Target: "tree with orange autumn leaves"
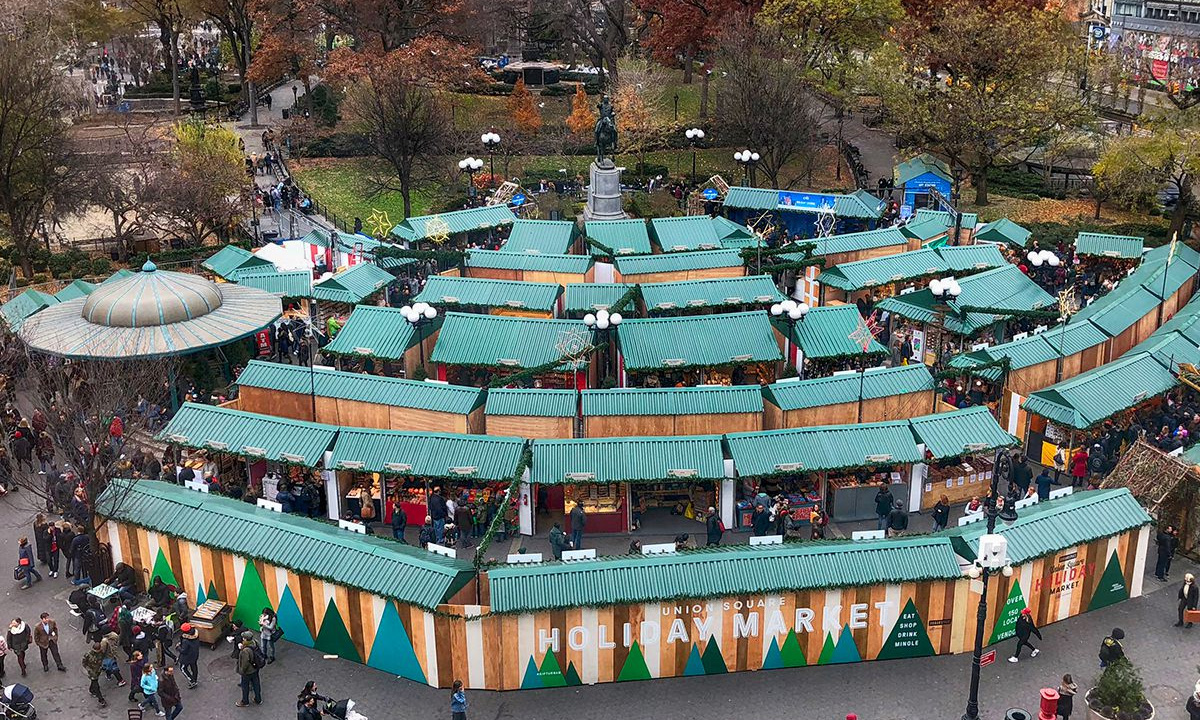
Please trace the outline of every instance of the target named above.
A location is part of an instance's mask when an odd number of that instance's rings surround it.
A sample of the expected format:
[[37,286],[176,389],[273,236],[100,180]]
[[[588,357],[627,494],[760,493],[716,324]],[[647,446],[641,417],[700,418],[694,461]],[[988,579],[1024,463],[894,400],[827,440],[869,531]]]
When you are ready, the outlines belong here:
[[645,16],[649,33],[645,41],[655,60],[669,67],[683,67],[683,83],[690,83],[696,59],[704,58],[713,48],[716,40],[730,19],[736,16],[754,15],[762,6],[762,0],[636,0],[637,9]]
[[542,128],[542,117],[532,94],[526,85],[523,78],[519,78],[514,86],[507,102],[509,112],[519,132],[531,135],[536,133]]
[[565,122],[570,131],[578,138],[583,138],[593,131],[597,117],[591,106],[591,101],[582,84],[578,84],[572,99],[572,109]]

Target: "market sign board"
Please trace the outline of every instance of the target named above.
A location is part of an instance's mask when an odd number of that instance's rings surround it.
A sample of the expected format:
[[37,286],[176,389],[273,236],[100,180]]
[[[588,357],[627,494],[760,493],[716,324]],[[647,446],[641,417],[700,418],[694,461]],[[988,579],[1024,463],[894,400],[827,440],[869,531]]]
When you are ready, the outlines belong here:
[[819,211],[833,211],[836,201],[836,196],[827,194],[789,191],[779,190],[777,204],[781,209],[793,209]]

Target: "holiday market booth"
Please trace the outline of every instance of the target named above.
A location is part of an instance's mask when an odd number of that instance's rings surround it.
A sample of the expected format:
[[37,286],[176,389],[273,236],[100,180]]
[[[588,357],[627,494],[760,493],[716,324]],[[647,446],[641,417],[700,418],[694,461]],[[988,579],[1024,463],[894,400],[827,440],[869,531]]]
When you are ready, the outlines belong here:
[[767,384],[775,379],[778,361],[782,358],[765,311],[625,320],[617,328],[622,386],[668,387],[673,386]]
[[914,494],[909,506],[913,510],[930,511],[944,495],[951,504],[963,504],[976,497],[981,498],[988,493],[994,469],[995,450],[1019,446],[1019,440],[1003,431],[987,407],[972,407],[966,409],[914,418],[910,422],[914,434],[923,447],[925,461],[914,466],[911,486]]
[[562,288],[556,283],[542,283],[523,281],[513,281],[431,275],[420,293],[413,298],[413,302],[423,302],[443,310],[454,310],[508,316],[550,318],[557,314]]
[[391,233],[398,241],[405,242],[416,248],[426,246],[461,248],[468,247],[474,243],[498,244],[498,233],[514,224],[516,217],[506,205],[491,205],[431,215],[410,217],[392,228]]
[[776,338],[787,363],[796,367],[801,377],[821,376],[855,367],[863,368],[868,362],[878,362],[888,351],[874,339],[874,333],[879,330],[868,325],[853,305],[833,305],[811,309],[794,320],[785,312],[772,316],[771,323],[776,331]]
[[404,313],[403,309],[359,304],[350,314],[332,336],[332,341],[321,350],[322,355],[335,357],[343,367],[361,367],[364,371],[416,377],[422,365],[427,375],[433,370],[430,356],[435,346],[443,318],[438,316],[423,319],[415,323]]
[[927,248],[831,266],[827,264],[825,270],[816,278],[821,288],[821,304],[832,302],[852,303],[869,296],[879,299],[905,293],[919,287],[921,280],[947,274],[963,275],[1004,266],[1007,262],[996,247],[991,245],[967,245],[954,247]]
[[324,465],[326,451],[331,447],[338,430],[337,426],[306,422],[212,406],[184,403],[156,438],[172,446],[190,450],[179,463],[194,470],[196,479],[212,491],[238,498],[263,498],[274,502],[282,481],[294,487],[309,484],[326,485],[318,469]]
[[682,253],[670,253],[658,255],[626,256],[614,258],[614,281],[631,284],[673,282],[691,280],[739,277],[746,275],[745,264],[738,250],[714,250]]
[[1141,262],[1144,246],[1144,238],[1140,237],[1114,235],[1088,232],[1080,232],[1075,239],[1075,254],[1081,258],[1099,258],[1116,261],[1128,261]]
[[501,247],[502,251],[516,253],[544,254],[549,255],[564,255],[573,251],[578,235],[577,225],[573,222],[565,221],[516,219],[512,225],[507,239]]
[[950,197],[952,188],[952,179],[949,167],[941,160],[929,154],[921,153],[895,166],[893,179],[895,187],[902,193],[902,203],[912,208],[923,208],[936,201],[930,191],[935,191],[945,197]]
[[976,227],[974,238],[977,243],[988,243],[1019,248],[1024,248],[1032,235],[1031,231],[1006,218],[999,219]]
[[286,315],[306,318],[311,316],[310,304],[312,297],[312,277],[311,272],[304,270],[288,272],[280,272],[272,266],[268,269],[252,268],[238,272],[235,281],[239,284],[260,289],[278,297],[283,301]]
[[[824,259],[826,267],[832,267],[846,263],[893,255],[920,249],[920,245],[907,239],[899,230],[894,227],[821,237],[810,240],[801,240],[800,244],[815,243],[813,255]],[[782,253],[781,258],[788,261],[801,261],[806,259],[805,253]]]
[[578,393],[573,389],[492,388],[487,391],[487,398],[485,410],[488,434],[529,438],[552,439],[574,437],[576,419],[578,412]]
[[[563,297],[563,313],[566,318],[581,319],[588,314],[593,314],[600,310],[609,311],[637,286],[623,283],[580,283],[566,285]],[[622,312],[627,317],[633,317],[635,308],[632,303],[627,303],[628,312]]]
[[760,430],[763,426],[763,402],[759,387],[755,385],[719,386],[704,385],[695,387],[621,388],[583,391],[580,395],[584,437],[590,438],[620,436],[682,436]]
[[387,286],[395,282],[396,278],[385,270],[371,263],[363,263],[327,277],[313,284],[311,294],[312,298],[317,302],[318,316],[322,321],[331,316],[343,317],[353,310],[355,306],[380,296]]
[[847,424],[905,419],[927,414],[933,411],[934,393],[934,380],[928,368],[921,364],[887,368],[880,367],[839,373],[832,376],[804,380],[790,379],[763,387],[762,393],[765,403],[763,429],[801,428],[829,424]]
[[314,420],[328,425],[400,430],[482,434],[484,430],[484,392],[478,388],[400,379],[382,376],[339,371],[324,367],[315,368],[255,360],[250,362],[237,379],[238,396],[231,406],[241,410],[302,420]]
[[584,235],[589,247],[592,257],[611,258],[629,255],[649,255],[652,251],[649,231],[645,219],[624,219],[605,221],[589,221],[584,224]]
[[596,383],[595,342],[592,330],[577,320],[521,318],[447,312],[430,359],[437,368],[437,379],[459,385],[484,386],[494,379],[526,371],[537,371],[527,380],[540,388],[586,388]]
[[816,193],[734,186],[728,189],[723,202],[724,214],[732,221],[753,228],[758,220],[768,214],[776,223],[784,226],[789,234],[809,238],[817,234],[818,223],[823,223],[835,233],[847,233],[874,228],[882,216],[887,203],[861,189],[849,194]]
[[347,513],[356,518],[361,517],[363,504],[372,503],[376,520],[389,523],[396,507],[404,511],[409,523],[420,527],[428,513],[429,493],[441,491],[456,500],[465,494],[477,508],[492,505],[507,493],[523,464],[526,441],[522,438],[421,432],[401,432],[343,427],[338,434],[327,467],[336,472],[339,518]]
[[237,245],[226,245],[219,251],[202,262],[200,266],[222,280],[236,282],[240,273],[246,271],[254,272],[259,271],[275,270],[275,266],[269,259],[263,258]]
[[658,283],[647,283],[639,286],[645,313],[650,316],[657,316],[714,312],[734,312],[752,310],[765,310],[773,304],[783,302],[784,298],[769,275],[754,275],[745,277]]
[[[552,522],[562,513],[564,530],[570,531],[570,511],[579,503],[587,514],[587,532],[628,532],[635,523],[656,534],[704,533],[703,520],[708,507],[716,507],[727,521],[733,519],[728,509],[732,496],[732,480],[724,481],[727,474],[720,435],[699,435],[681,438],[657,437],[539,440],[533,442],[530,481],[536,488],[533,518],[541,510],[550,512]],[[549,526],[532,528],[534,533],[545,531]]]
[[712,217],[708,215],[690,215],[676,217],[654,218],[650,220],[650,236],[663,253],[672,252],[753,247],[758,238],[747,228],[722,217]]
[[[574,283],[591,283],[595,278],[594,260],[588,255],[559,255],[479,250],[468,250],[464,261],[465,277],[515,281],[547,283],[559,285]],[[443,274],[455,275],[459,270],[451,270]]]

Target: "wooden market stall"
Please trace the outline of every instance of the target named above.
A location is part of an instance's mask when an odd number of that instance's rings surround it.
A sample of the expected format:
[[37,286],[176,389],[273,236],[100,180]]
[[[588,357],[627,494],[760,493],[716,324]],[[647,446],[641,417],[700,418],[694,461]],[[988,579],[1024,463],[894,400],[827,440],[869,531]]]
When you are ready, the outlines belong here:
[[652,251],[649,231],[645,220],[638,218],[584,222],[584,237],[589,246],[588,250],[593,257],[602,258],[610,258],[632,255],[649,255]]
[[379,372],[411,378],[419,376],[418,368],[423,368],[425,376],[433,375],[433,365],[430,359],[444,318],[439,316],[430,321],[415,325],[406,318],[399,308],[360,305],[355,307],[328,344],[320,350],[322,355],[339,359],[343,367],[352,366],[370,372]]
[[925,462],[914,466],[909,510],[931,510],[944,495],[952,504],[960,504],[987,494],[994,467],[995,450],[1019,446],[1019,439],[1003,431],[987,407],[978,406],[965,409],[910,419],[911,426],[924,451]]
[[759,388],[754,385],[722,386],[703,385],[694,387],[622,388],[582,391],[581,400],[584,437],[593,438],[619,436],[680,436],[761,430],[763,426],[763,403]]
[[[636,286],[622,283],[574,283],[565,286],[562,305],[562,313],[564,317],[580,319],[599,310],[610,310]],[[636,303],[628,303],[624,314],[628,317],[636,317]]]
[[585,388],[596,382],[596,358],[593,332],[579,320],[522,318],[447,312],[431,357],[437,369],[437,379],[463,385],[485,386],[496,378],[535,368],[546,369],[530,381],[548,388]]
[[764,310],[785,299],[769,275],[752,275],[743,277],[658,283],[643,283],[640,287],[643,312],[649,316]]
[[874,422],[910,418],[930,413],[933,407],[934,380],[928,368],[923,363],[889,368],[880,367],[841,373],[831,376],[804,380],[790,379],[762,387],[765,402],[764,429],[798,428],[832,424],[852,424],[858,422]]
[[820,283],[822,305],[830,302],[853,303],[862,298],[870,296],[877,300],[922,286],[926,279],[950,274],[959,277],[1008,264],[995,245],[964,245],[952,247],[926,248],[831,266],[827,264],[816,280]]
[[413,298],[413,302],[423,302],[443,310],[454,310],[507,316],[551,318],[558,313],[562,287],[556,283],[545,283],[431,275],[419,294]]
[[466,277],[516,281],[547,283],[561,285],[572,283],[591,283],[595,278],[594,260],[588,255],[559,255],[480,250],[468,250],[464,263]]
[[508,237],[500,249],[506,252],[563,255],[575,251],[578,234],[577,225],[572,221],[518,219],[513,222]]
[[329,276],[312,284],[311,296],[317,304],[317,318],[323,322],[330,317],[342,318],[349,314],[356,306],[375,298],[382,294],[386,287],[396,281],[396,277],[372,263],[360,263],[348,269]]
[[664,387],[669,386],[764,384],[775,380],[778,361],[783,358],[774,340],[767,312],[749,312],[625,320],[617,329],[622,386]]
[[492,388],[487,391],[486,411],[488,434],[544,439],[570,438],[575,436],[575,428],[578,409],[578,394],[574,389]]
[[414,248],[438,246],[465,248],[476,242],[498,241],[498,233],[514,224],[516,216],[507,205],[488,205],[479,207],[429,215],[409,217],[395,226],[390,233],[397,241],[409,243]]
[[654,283],[721,278],[740,277],[746,275],[746,267],[738,250],[713,250],[706,251],[618,257],[614,259],[614,281],[624,283]]
[[862,339],[857,337],[867,325],[855,305],[832,305],[812,309],[799,321],[792,322],[784,315],[771,318],[771,324],[775,331],[775,339],[788,364],[796,367],[801,377],[820,376],[855,367],[861,368],[871,363],[875,363],[888,352],[871,334],[864,350]]

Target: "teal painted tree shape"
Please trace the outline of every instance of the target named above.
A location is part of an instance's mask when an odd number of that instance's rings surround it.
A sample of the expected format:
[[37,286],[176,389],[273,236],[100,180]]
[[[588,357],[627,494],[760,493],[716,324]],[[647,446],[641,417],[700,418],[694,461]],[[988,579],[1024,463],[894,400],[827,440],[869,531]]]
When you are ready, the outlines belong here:
[[724,674],[728,672],[726,664],[722,655],[718,644],[716,638],[710,638],[702,655],[702,662],[704,666],[706,674],[712,675],[717,674]]
[[316,649],[324,653],[336,655],[343,659],[361,663],[361,657],[345,625],[334,601],[330,598],[315,643]]
[[697,676],[706,674],[705,668],[702,660],[698,645],[693,643],[690,650],[684,670],[684,676]]
[[263,608],[271,606],[269,597],[255,564],[251,561],[247,561],[238,593],[232,619],[239,620],[248,628],[259,629],[260,625],[259,621]]
[[289,587],[285,586],[280,598],[277,610],[277,620],[286,640],[306,647],[313,648],[315,644],[310,630]]
[[367,664],[388,673],[421,683],[427,683],[426,676],[413,649],[412,643],[394,604],[390,600],[384,602],[384,610],[379,622]]
[[762,664],[761,669],[767,670],[780,669],[784,667],[781,651],[776,638],[772,638]]
[[565,681],[567,686],[581,686],[582,682],[580,677],[573,663],[574,662],[569,662],[565,675]]
[[566,686],[566,680],[561,670],[561,667],[553,651],[548,651],[543,659],[542,665],[539,669],[539,674],[541,678],[542,686],[547,688],[554,687],[562,687]]
[[195,603],[197,608],[198,607],[207,601],[207,596],[203,589],[203,585],[198,583]]
[[538,667],[533,657],[530,655],[521,685],[521,689],[537,689],[542,687],[542,683]]
[[915,605],[914,600],[910,598],[899,616],[876,658],[882,660],[922,657],[934,655],[935,651],[930,640],[924,623]]
[[861,662],[862,658],[860,653],[854,640],[853,635],[848,625],[844,625],[831,655],[830,664],[837,664]]
[[1088,611],[1103,608],[1128,599],[1128,592],[1120,561],[1115,551],[1111,554],[1104,571],[1089,602]]
[[1027,607],[1026,602],[1021,589],[1019,580],[1014,578],[1013,584],[1006,601],[1002,607],[999,614],[988,644],[994,644],[1015,635],[1015,627],[1017,619],[1023,609]]
[[163,583],[177,587],[181,587],[162,549],[160,547],[152,570],[151,581],[155,578],[161,578]]
[[781,649],[781,656],[783,667],[789,668],[802,667],[807,666],[807,660],[805,654],[794,629],[787,634]]
[[616,680],[620,681],[647,680],[652,678],[650,674],[641,649],[637,641],[635,640]]

